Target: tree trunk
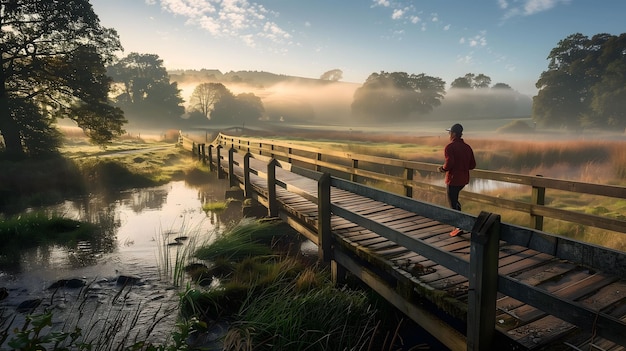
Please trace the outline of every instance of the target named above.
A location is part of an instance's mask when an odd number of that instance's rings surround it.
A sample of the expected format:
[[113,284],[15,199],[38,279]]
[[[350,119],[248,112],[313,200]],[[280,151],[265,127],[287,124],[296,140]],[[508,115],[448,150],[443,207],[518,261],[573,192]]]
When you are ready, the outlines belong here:
[[1,88],[0,95],[0,133],[4,140],[6,156],[10,159],[18,159],[23,158],[24,154],[19,131],[19,127],[11,115],[9,107],[8,97],[5,90]]

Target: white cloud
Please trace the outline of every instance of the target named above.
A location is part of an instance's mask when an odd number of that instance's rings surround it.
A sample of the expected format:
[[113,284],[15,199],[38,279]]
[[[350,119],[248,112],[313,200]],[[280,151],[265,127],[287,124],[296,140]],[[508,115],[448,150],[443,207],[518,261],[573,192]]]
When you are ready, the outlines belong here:
[[466,44],[471,47],[475,48],[476,47],[487,47],[486,31],[482,31],[476,35],[472,37],[467,37],[469,38],[464,37],[460,38],[459,42],[462,46]]
[[395,20],[401,19],[402,18],[404,14],[404,10],[400,9],[395,9],[392,14],[391,18]]
[[468,55],[461,56],[457,56],[457,60],[455,60],[459,63],[467,64],[471,64],[474,62],[472,54],[468,54]]
[[443,31],[448,31],[451,27],[451,25],[449,24],[447,25],[445,25],[443,29],[445,30]]
[[416,16],[410,16],[410,19],[411,23],[416,24],[420,22],[421,21],[420,17]]
[[268,20],[268,16],[278,17],[278,13],[267,10],[263,5],[245,0],[146,0],[147,4],[155,5],[159,3],[164,11],[186,18],[186,24],[199,27],[207,31],[213,36],[228,37],[233,37],[243,41],[248,46],[255,47],[258,40],[267,40],[276,44],[286,44],[286,39],[290,39],[291,35],[276,23]]
[[572,0],[525,0],[517,2],[513,4],[508,3],[507,0],[498,0],[499,6],[501,9],[505,10],[504,19],[506,19],[517,16],[531,16],[551,9],[563,4],[569,4]]
[[389,1],[387,0],[373,0],[373,3],[375,3],[371,6],[375,7],[376,6],[389,7],[391,5]]

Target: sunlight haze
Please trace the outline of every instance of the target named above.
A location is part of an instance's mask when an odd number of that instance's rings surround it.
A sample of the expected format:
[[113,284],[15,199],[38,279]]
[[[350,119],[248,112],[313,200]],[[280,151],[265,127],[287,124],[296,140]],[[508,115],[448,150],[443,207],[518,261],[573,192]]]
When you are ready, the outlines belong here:
[[383,71],[416,74],[423,73],[443,79],[448,85],[456,78],[469,73],[482,73],[492,77],[492,83],[505,83],[522,94],[536,95],[535,83],[548,64],[547,57],[560,40],[576,32],[591,36],[600,33],[619,35],[625,29],[623,16],[626,12],[626,0],[493,0],[405,1],[383,0],[315,1],[174,0],[91,0],[103,26],[118,30],[126,55],[132,52],[158,54],[167,69],[217,69],[223,72],[244,70],[261,71],[316,79],[329,69],[343,70],[343,81],[362,84],[371,73]]

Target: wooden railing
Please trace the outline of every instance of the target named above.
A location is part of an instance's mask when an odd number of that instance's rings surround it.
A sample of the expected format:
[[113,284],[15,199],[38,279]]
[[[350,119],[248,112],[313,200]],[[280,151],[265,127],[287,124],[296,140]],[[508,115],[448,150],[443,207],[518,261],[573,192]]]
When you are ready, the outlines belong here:
[[[331,215],[336,215],[371,231],[405,248],[431,260],[469,279],[466,338],[458,339],[450,328],[434,323],[435,327],[427,330],[453,350],[492,350],[494,345],[494,326],[497,292],[528,304],[586,330],[594,330],[597,335],[622,344],[626,343],[626,336],[621,332],[626,326],[625,322],[605,313],[591,309],[505,275],[498,273],[499,240],[522,246],[614,274],[622,278],[626,276],[626,254],[566,239],[557,240],[539,231],[501,223],[499,215],[485,212],[476,217],[395,194],[312,170],[307,171],[270,156],[255,154],[246,151],[241,162],[234,160],[235,149],[231,147],[222,159],[221,153],[222,145],[217,145],[217,160],[228,160],[227,170],[232,185],[239,184],[244,189],[245,197],[254,198],[267,207],[269,216],[282,218],[276,189],[280,188],[300,196],[317,205],[317,221],[313,232],[304,228],[306,223],[299,223],[299,231],[308,232],[306,236],[318,245],[320,258],[334,265],[334,276],[339,269],[346,269],[362,278],[367,274],[366,283],[393,304],[408,314],[406,301],[378,277],[364,270],[354,258],[354,254],[338,245],[331,245],[338,240],[331,231]],[[472,233],[469,260],[421,241],[344,207],[334,204],[331,195],[331,187],[343,190],[393,206],[443,223],[454,224]],[[317,192],[313,194],[279,178],[276,171],[279,167],[317,181]],[[251,175],[261,178],[265,195],[256,192],[251,181]],[[243,179],[236,179],[234,167],[243,168]],[[250,157],[262,161],[262,166],[252,167]],[[300,221],[298,217],[289,218],[290,214],[282,214],[293,223]],[[425,318],[421,311],[418,318]]]
[[[436,172],[437,165],[320,149],[270,140],[234,137],[220,134],[214,144],[208,145],[182,142],[184,147],[210,163],[215,160],[218,172],[222,172],[221,162],[227,160],[231,185],[240,184],[247,196],[260,197],[270,216],[277,216],[279,211],[276,189],[280,187],[305,198],[318,206],[318,220],[313,231],[300,226],[305,235],[318,245],[324,260],[334,262],[360,276],[368,274],[355,265],[350,253],[330,244],[334,240],[330,228],[331,213],[368,229],[469,279],[467,322],[468,327],[466,344],[449,334],[441,336],[448,339],[450,349],[487,350],[493,341],[493,327],[496,293],[500,292],[587,330],[594,330],[598,335],[622,344],[626,343],[625,326],[624,322],[606,314],[558,297],[543,290],[497,272],[498,240],[518,245],[613,274],[620,278],[626,277],[626,253],[620,252],[550,235],[539,230],[501,223],[499,215],[482,211],[478,217],[415,200],[409,196],[415,188],[443,192],[443,188],[413,179],[415,172]],[[332,187],[374,199],[443,223],[453,224],[471,232],[470,260],[466,261],[458,256],[429,245],[343,207],[333,204],[330,191]],[[512,200],[507,201],[480,194],[471,193],[466,197],[497,206],[527,211],[533,217],[545,216],[625,232],[624,221],[607,218],[598,218],[548,208],[540,203],[547,189],[563,190],[619,198],[624,198],[625,188],[478,170],[473,172],[474,177],[532,186],[534,203],[523,206]],[[277,166],[305,176],[318,182],[317,193],[313,194],[276,178]],[[397,195],[358,183],[370,179],[404,186],[405,193]],[[405,174],[401,177],[360,168],[364,162],[403,168]],[[396,293],[375,281],[376,277],[368,277],[369,285],[392,302],[398,300]],[[255,193],[250,179],[251,175],[263,178],[266,188],[266,194]],[[235,179],[234,167],[243,169],[243,179]],[[264,162],[257,168],[251,166],[250,157]],[[234,162],[234,152],[242,153],[244,161]],[[450,331],[428,330],[436,335]],[[340,173],[343,177],[332,176],[332,171]],[[228,155],[223,155],[226,147]]]
[[[414,191],[419,190],[445,194],[445,188],[431,183],[429,177],[417,177],[415,175],[436,173],[438,164],[412,161],[352,153],[343,151],[329,150],[276,140],[230,136],[220,133],[214,142],[225,147],[277,158],[300,166],[318,171],[327,171],[336,176],[360,183],[377,182],[379,186],[394,186],[402,189],[402,195],[413,197]],[[467,191],[461,192],[461,199],[505,209],[523,212],[529,215],[528,227],[543,231],[544,217],[626,234],[626,220],[551,207],[545,204],[547,191],[562,191],[608,197],[618,199],[626,199],[626,187],[596,184],[550,178],[476,169],[470,172],[473,180],[488,180],[519,185],[529,186],[530,203],[481,193]]]

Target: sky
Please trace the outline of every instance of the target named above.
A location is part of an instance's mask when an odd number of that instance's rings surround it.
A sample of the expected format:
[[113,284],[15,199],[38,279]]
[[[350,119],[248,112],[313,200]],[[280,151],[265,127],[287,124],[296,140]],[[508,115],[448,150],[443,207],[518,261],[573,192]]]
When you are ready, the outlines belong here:
[[617,35],[626,32],[626,0],[256,0],[90,0],[103,26],[116,29],[124,49],[122,57],[132,52],[159,55],[167,69],[217,69],[224,73],[231,71],[260,71],[317,79],[326,71],[340,69],[343,73],[342,81],[363,84],[370,74],[384,71],[426,75],[444,79],[447,89],[453,80],[468,73],[484,74],[492,78],[492,84],[505,83],[522,94],[537,95],[535,84],[541,73],[547,69],[549,52],[563,39],[572,34],[581,33],[589,37],[602,33]]

